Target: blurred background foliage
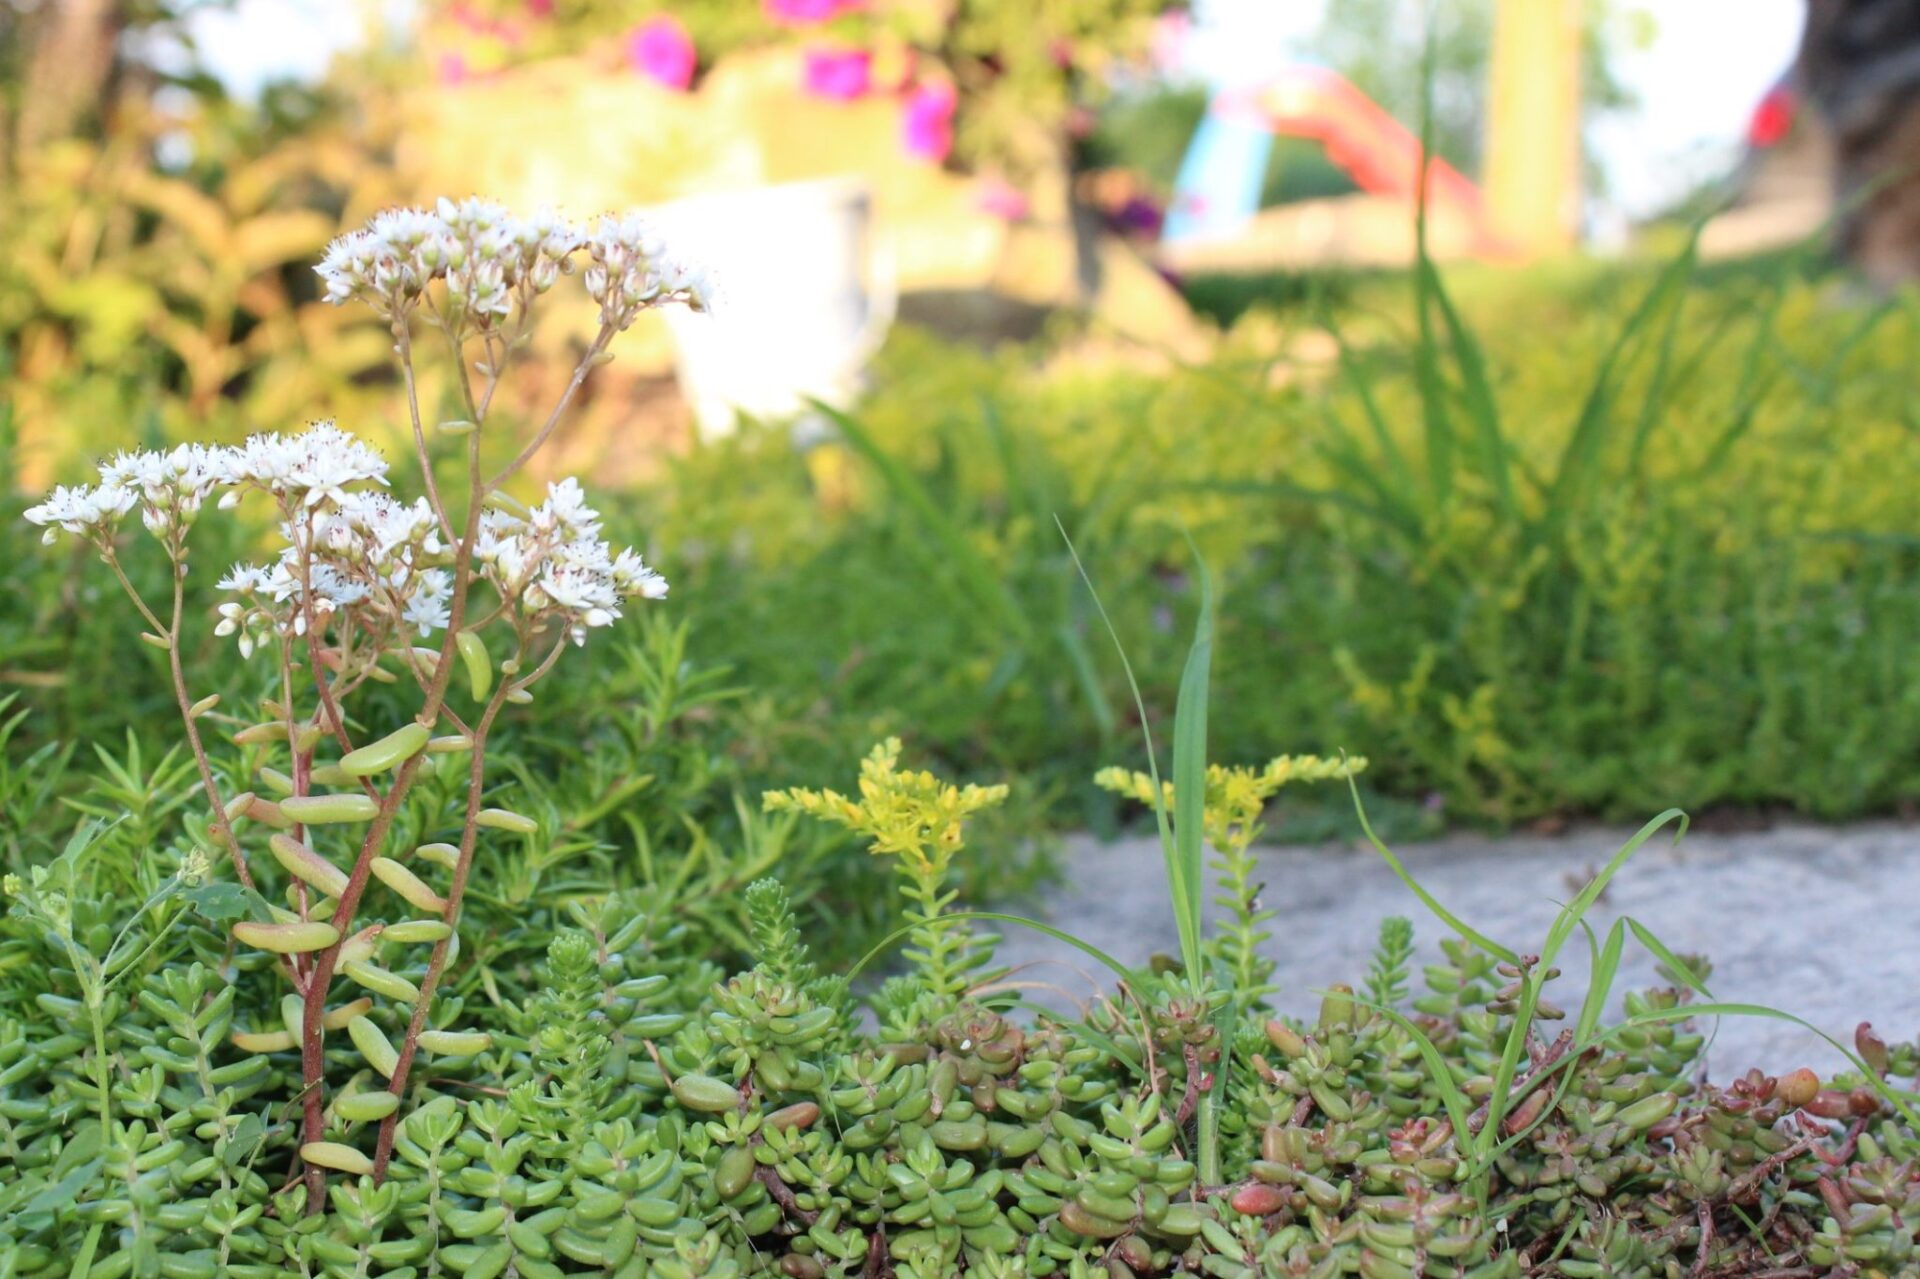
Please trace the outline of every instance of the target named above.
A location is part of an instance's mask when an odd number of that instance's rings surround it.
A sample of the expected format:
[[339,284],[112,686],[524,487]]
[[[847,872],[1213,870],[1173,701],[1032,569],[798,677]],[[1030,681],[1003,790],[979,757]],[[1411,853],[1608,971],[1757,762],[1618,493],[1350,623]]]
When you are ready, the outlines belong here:
[[[1367,781],[1400,831],[1642,814],[1670,803],[1845,817],[1904,810],[1920,792],[1920,521],[1906,480],[1920,461],[1920,410],[1910,384],[1920,318],[1906,299],[1839,305],[1825,269],[1804,253],[1700,268],[1677,231],[1646,261],[1449,270],[1458,316],[1436,309],[1425,272],[1320,272],[1181,282],[1197,310],[1220,321],[1203,356],[1126,344],[1063,315],[1038,340],[984,348],[902,328],[881,355],[870,395],[827,443],[766,422],[627,465],[639,424],[622,400],[584,470],[636,476],[609,506],[675,585],[671,604],[624,639],[617,664],[561,680],[507,735],[525,783],[571,819],[528,877],[617,863],[624,882],[670,881],[719,916],[780,840],[790,887],[855,920],[881,881],[828,837],[772,829],[752,809],[760,787],[833,780],[882,733],[901,732],[915,755],[968,776],[1018,779],[1015,802],[979,840],[972,892],[1026,883],[1034,829],[1116,820],[1090,773],[1136,752],[1131,699],[1061,529],[1087,566],[1143,681],[1150,716],[1168,715],[1194,600],[1190,535],[1223,587],[1214,756],[1230,762],[1340,747],[1373,760]],[[153,663],[80,559],[39,549],[17,515],[29,496],[122,445],[242,434],[330,415],[377,436],[401,423],[376,327],[318,302],[310,263],[330,236],[411,190],[400,102],[425,76],[418,53],[375,47],[316,84],[241,103],[203,72],[167,5],[28,5],[1,3],[0,385],[0,668],[9,867],[59,836],[26,817],[85,800],[107,759],[149,770],[170,716]],[[1203,101],[1180,91],[1122,94],[1076,137],[1080,165],[1130,168],[1164,191]],[[1125,46],[1121,28],[1152,5],[1106,0],[1058,9],[1091,33],[1033,89],[1009,63],[991,83],[1069,123],[1071,82]],[[955,71],[1029,4],[968,3],[900,36]],[[576,50],[661,8],[558,4],[525,57]],[[674,4],[706,60],[767,37],[757,6]],[[1274,200],[1333,193],[1344,179],[1317,151],[1281,145],[1266,183]],[[1357,45],[1348,69],[1391,101],[1405,51]],[[1470,22],[1440,48],[1443,77],[1473,77],[1486,43]],[[247,545],[209,525],[194,586],[201,592]],[[1472,113],[1441,93],[1441,149],[1468,147]],[[987,124],[965,162],[1018,167]],[[1379,6],[1341,0],[1329,19],[1365,31]],[[1340,831],[1331,810],[1306,810],[1281,832]],[[255,675],[233,662],[226,693],[250,697]],[[1596,26],[1593,58],[1633,34]],[[905,4],[846,20],[904,22]],[[77,89],[44,96],[58,68]]]

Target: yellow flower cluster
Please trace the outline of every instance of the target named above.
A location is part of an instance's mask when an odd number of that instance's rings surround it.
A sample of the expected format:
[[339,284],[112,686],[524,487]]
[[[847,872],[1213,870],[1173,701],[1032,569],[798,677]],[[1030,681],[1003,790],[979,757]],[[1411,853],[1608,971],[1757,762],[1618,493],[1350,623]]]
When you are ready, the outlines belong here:
[[904,771],[897,768],[901,745],[898,738],[888,738],[870,752],[861,765],[858,800],[831,790],[816,791],[798,788],[767,793],[762,800],[766,811],[796,811],[839,824],[869,838],[874,855],[897,854],[920,870],[942,870],[963,844],[963,822],[972,814],[1000,803],[1009,794],[1007,785],[956,787],[925,771]]
[[[1209,840],[1218,846],[1227,842],[1233,830],[1249,827],[1258,817],[1270,797],[1288,783],[1344,779],[1362,772],[1368,764],[1364,757],[1334,759],[1311,755],[1278,756],[1262,767],[1208,765],[1205,802],[1205,825]],[[1148,774],[1110,766],[1097,772],[1093,781],[1102,788],[1147,805],[1154,804],[1154,781]],[[1174,789],[1170,780],[1160,782],[1161,801],[1168,812],[1174,809]]]

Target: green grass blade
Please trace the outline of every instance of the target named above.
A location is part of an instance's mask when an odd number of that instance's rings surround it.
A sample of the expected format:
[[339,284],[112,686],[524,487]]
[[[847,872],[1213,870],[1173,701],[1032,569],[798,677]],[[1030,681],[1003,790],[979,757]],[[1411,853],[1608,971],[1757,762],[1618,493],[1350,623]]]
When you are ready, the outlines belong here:
[[1714,998],[1712,993],[1687,964],[1641,923],[1627,916],[1623,921],[1632,931],[1637,941],[1660,961],[1673,971],[1677,979],[1694,993],[1709,1001]]
[[1411,875],[1397,856],[1378,838],[1368,819],[1354,779],[1349,775],[1348,781],[1359,823],[1367,840],[1406,887],[1439,919],[1456,933],[1488,953],[1509,963],[1518,962],[1518,954],[1474,929],[1443,905]]
[[1408,1035],[1418,1050],[1447,1111],[1458,1139],[1464,1143],[1463,1135],[1469,1131],[1470,1119],[1475,1107],[1458,1085],[1444,1055],[1416,1024],[1393,1008],[1374,1002],[1359,994],[1349,996],[1356,1006],[1367,1008],[1386,1017]]
[[1163,785],[1158,769],[1156,750],[1144,701],[1124,645],[1085,566],[1064,527],[1056,517],[1056,526],[1066,544],[1072,561],[1091,597],[1097,612],[1115,647],[1132,697],[1144,741],[1149,776],[1152,782],[1155,797],[1154,810],[1160,842],[1169,868],[1170,891],[1173,891],[1171,870],[1174,845],[1172,827],[1164,804],[1161,800]]
[[1449,392],[1440,366],[1439,345],[1434,334],[1432,288],[1438,277],[1433,267],[1429,238],[1429,193],[1434,133],[1433,96],[1436,56],[1434,27],[1430,22],[1425,33],[1421,69],[1420,153],[1415,213],[1416,263],[1414,274],[1415,306],[1418,335],[1415,360],[1425,438],[1430,517],[1436,521],[1452,496],[1454,432],[1447,400]]
[[1494,494],[1496,505],[1502,518],[1510,524],[1518,524],[1520,513],[1514,487],[1512,453],[1502,429],[1498,406],[1487,371],[1484,353],[1457,311],[1435,266],[1424,259],[1419,269],[1432,275],[1428,293],[1444,324],[1452,350],[1453,361],[1459,373],[1464,404],[1478,444],[1483,469]]
[[1626,1029],[1685,1020],[1698,1016],[1749,1016],[1781,1021],[1794,1025],[1819,1037],[1841,1054],[1878,1094],[1899,1112],[1908,1125],[1920,1128],[1920,1113],[1913,1108],[1914,1094],[1903,1093],[1879,1078],[1851,1048],[1811,1023],[1792,1014],[1766,1006],[1741,1002],[1716,1002],[1647,1012],[1630,1017],[1601,1036],[1603,1041]]
[[1180,917],[1180,942],[1189,982],[1196,994],[1205,989],[1207,976],[1203,968],[1201,922],[1204,863],[1203,835],[1205,818],[1207,730],[1213,639],[1213,589],[1210,572],[1195,548],[1194,554],[1200,591],[1200,606],[1176,705],[1173,764],[1175,859],[1168,871],[1180,885],[1175,892],[1175,905]]
[[1592,948],[1591,976],[1587,993],[1575,1025],[1575,1046],[1577,1050],[1590,1042],[1596,1033],[1622,957],[1626,932],[1624,920],[1616,920],[1609,930],[1604,946]]
[[1550,526],[1562,526],[1571,509],[1577,485],[1592,484],[1596,479],[1595,471],[1613,416],[1615,399],[1619,391],[1619,371],[1638,338],[1650,322],[1692,276],[1697,258],[1697,230],[1696,237],[1662,272],[1626,322],[1601,360],[1569,438],[1563,449],[1547,496],[1546,516]]
[[1677,819],[1680,824],[1674,835],[1675,843],[1684,836],[1688,823],[1687,815],[1680,809],[1668,809],[1647,823],[1614,854],[1605,865],[1560,912],[1540,953],[1541,967],[1550,967],[1575,928],[1624,866],[1655,833]]
[[1056,637],[1067,658],[1088,707],[1093,715],[1100,739],[1105,742],[1112,737],[1116,726],[1116,717],[1101,685],[1091,656],[1080,634],[1070,621],[1063,621],[1056,629]]
[[889,489],[914,516],[918,527],[932,544],[937,560],[958,573],[974,603],[987,611],[1023,644],[1031,648],[1034,637],[1028,618],[991,563],[973,545],[959,525],[942,510],[919,480],[900,462],[885,452],[851,416],[815,400],[813,406],[829,418],[852,448],[878,472]]

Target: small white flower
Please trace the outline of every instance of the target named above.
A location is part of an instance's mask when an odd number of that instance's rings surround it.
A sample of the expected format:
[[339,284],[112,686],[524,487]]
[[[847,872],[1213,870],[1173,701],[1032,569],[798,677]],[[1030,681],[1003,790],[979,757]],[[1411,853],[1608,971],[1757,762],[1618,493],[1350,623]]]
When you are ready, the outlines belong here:
[[669,587],[665,577],[646,565],[639,555],[631,549],[623,549],[612,563],[611,576],[616,589],[624,596],[630,598],[661,599],[666,597]]
[[667,256],[666,246],[657,230],[647,220],[632,214],[621,217],[602,217],[585,243],[591,263],[583,276],[590,296],[600,304],[603,322],[621,331],[628,327],[642,310],[665,303],[680,302],[699,310],[706,309],[712,292],[703,275],[693,265]]
[[54,526],[75,535],[98,539],[109,536],[137,500],[134,492],[118,484],[104,483],[97,486],[57,486],[45,501],[27,509],[23,514],[30,523],[48,527],[44,540],[51,544]]
[[367,482],[386,484],[387,464],[377,451],[328,421],[320,421],[296,436],[269,433],[254,435],[228,455],[229,483],[257,486],[295,504],[310,506],[344,501],[349,485]]
[[[269,588],[270,572],[264,567],[245,563],[236,563],[216,585],[219,590],[241,593],[263,592]],[[237,606],[224,604],[223,608]]]

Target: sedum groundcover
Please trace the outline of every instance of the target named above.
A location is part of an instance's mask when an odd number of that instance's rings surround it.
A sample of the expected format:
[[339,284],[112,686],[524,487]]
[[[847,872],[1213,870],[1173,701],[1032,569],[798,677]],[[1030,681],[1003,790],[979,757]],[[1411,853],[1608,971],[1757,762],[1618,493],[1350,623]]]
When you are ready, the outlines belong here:
[[[1276,1009],[1273,909],[1263,903],[1249,851],[1271,797],[1290,784],[1357,784],[1365,759],[1283,755],[1253,767],[1207,763],[1215,613],[1206,569],[1174,713],[1171,776],[1107,767],[1090,783],[1154,814],[1181,953],[1138,970],[1082,945],[1117,981],[1072,1019],[1023,1007],[1024,977],[994,968],[992,927],[1047,926],[956,907],[970,834],[1010,793],[904,767],[898,738],[873,748],[851,789],[775,789],[737,827],[778,852],[805,822],[849,832],[898,890],[897,929],[860,962],[837,972],[810,953],[833,924],[771,877],[709,886],[738,904],[749,968],[715,965],[727,945],[657,877],[554,873],[554,839],[575,815],[521,802],[540,788],[490,741],[503,707],[533,703],[548,671],[668,591],[659,572],[603,540],[603,522],[571,480],[528,507],[501,488],[549,435],[616,335],[645,308],[712,303],[706,281],[637,220],[609,218],[588,229],[475,201],[386,214],[332,248],[320,270],[332,297],[371,305],[390,326],[409,389],[417,339],[455,364],[462,416],[409,415],[424,477],[436,447],[465,454],[456,482],[392,497],[384,458],[336,427],[116,456],[93,485],[59,489],[27,517],[99,554],[134,618],[124,638],[162,653],[184,747],[156,764],[114,759],[59,852],[9,874],[0,953],[0,1279],[6,1276],[809,1276],[1776,1275],[1911,1273],[1920,1222],[1920,1146],[1911,1084],[1920,1052],[1859,1027],[1839,1075],[1757,1071],[1718,1085],[1694,1077],[1708,1017],[1787,1014],[1712,1001],[1703,960],[1674,954],[1630,918],[1598,931],[1587,919],[1609,880],[1680,815],[1656,817],[1571,902],[1531,950],[1481,932],[1406,880],[1448,934],[1444,963],[1411,972],[1412,925],[1386,921],[1372,967],[1299,1018]],[[541,295],[577,272],[602,323],[548,420],[500,470],[482,464],[492,402]],[[243,502],[268,506],[277,532],[269,559],[226,569],[209,651],[184,588],[199,520]],[[1651,949],[1672,985],[1612,999],[1626,945]],[[120,562],[134,512],[170,568],[159,591]],[[1562,997],[1554,961],[1583,942],[1595,958],[1589,989]],[[47,798],[31,779],[37,754],[5,778],[14,801]],[[1226,922],[1202,931],[1208,850]],[[59,809],[20,801],[13,812],[45,824]]]

